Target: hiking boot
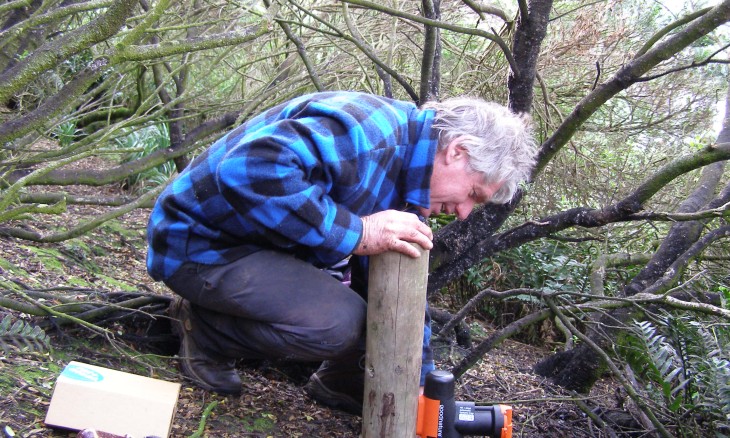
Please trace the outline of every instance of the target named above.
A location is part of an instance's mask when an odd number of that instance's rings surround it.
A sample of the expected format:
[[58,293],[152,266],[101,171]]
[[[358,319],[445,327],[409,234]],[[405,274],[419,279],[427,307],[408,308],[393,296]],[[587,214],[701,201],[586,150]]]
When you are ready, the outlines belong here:
[[319,369],[312,375],[304,388],[306,393],[316,401],[324,405],[356,415],[362,415],[364,388],[364,370],[361,363],[362,355],[361,359],[356,362],[328,361],[323,362]]
[[219,360],[206,353],[200,348],[191,335],[193,324],[191,308],[189,301],[178,297],[170,306],[170,313],[173,329],[179,336],[181,345],[178,355],[182,373],[200,387],[206,390],[223,394],[237,395],[241,393],[242,382],[235,368],[235,359]]

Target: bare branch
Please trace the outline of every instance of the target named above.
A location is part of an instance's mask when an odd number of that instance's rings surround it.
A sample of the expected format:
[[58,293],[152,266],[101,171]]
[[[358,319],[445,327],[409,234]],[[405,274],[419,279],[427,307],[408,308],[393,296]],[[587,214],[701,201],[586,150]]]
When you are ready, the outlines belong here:
[[[115,0],[92,0],[86,2],[76,3],[64,6],[58,6],[47,12],[42,14],[36,14],[27,19],[0,31],[0,48],[4,47],[11,41],[19,35],[31,29],[45,24],[52,23],[57,20],[79,12],[105,8],[111,6]],[[24,6],[31,2],[22,0],[13,2],[0,6],[0,13],[3,13],[2,8],[7,7],[12,4],[21,4]]]
[[[429,292],[454,279],[469,267],[498,252],[518,246],[523,243],[536,240],[575,226],[593,228],[616,222],[628,221],[631,215],[635,214],[643,209],[643,204],[664,187],[680,175],[709,164],[720,161],[730,159],[730,143],[712,145],[692,155],[681,157],[666,165],[650,176],[636,189],[625,198],[613,204],[600,209],[594,209],[582,207],[573,208],[535,221],[530,221],[497,235],[489,236],[461,254],[458,259],[450,260],[448,265],[436,264],[429,278]],[[508,208],[504,206],[494,206],[494,208]]]
[[573,326],[569,318],[567,318],[554,302],[552,298],[546,298],[545,301],[553,312],[570,331],[573,335],[578,337],[581,341],[589,346],[603,361],[611,371],[614,378],[618,380],[629,395],[642,412],[651,422],[663,437],[670,438],[674,437],[665,427],[656,416],[651,408],[638,393],[630,381],[627,380],[619,368],[607,353],[589,337],[583,334]]
[[717,208],[689,213],[652,212],[639,213],[627,216],[627,219],[632,220],[656,220],[680,222],[685,221],[690,221],[713,218],[714,217],[725,217],[730,216],[730,203],[727,203],[722,206]]
[[601,85],[594,91],[585,96],[561,125],[542,145],[538,157],[538,164],[533,175],[542,171],[552,158],[568,141],[583,123],[603,104],[618,93],[632,85],[642,76],[661,62],[669,58],[698,39],[712,31],[722,24],[730,20],[730,0],[725,0],[691,23],[681,32],[670,37],[662,43],[655,45],[644,54],[635,58],[623,67],[607,82]]
[[163,184],[141,196],[135,201],[105,213],[65,231],[46,235],[42,234],[22,228],[4,228],[0,227],[0,235],[5,236],[16,237],[31,241],[49,243],[65,241],[82,235],[88,232],[110,220],[121,216],[135,209],[148,204],[153,201],[166,186],[168,184]]
[[[315,87],[319,91],[324,91],[325,89],[321,82],[320,78],[310,60],[305,46],[301,40],[291,30],[291,29],[287,23],[283,21],[275,19],[286,35],[289,40],[294,44],[301,59]],[[270,1],[268,0],[263,1],[267,7],[270,7]]]
[[[343,16],[349,31],[353,38],[353,42],[371,59],[377,58],[372,48],[367,44],[354,23],[353,23],[349,13],[349,8],[347,3],[343,2],[342,5]],[[378,75],[383,83],[386,97],[392,97],[392,86],[390,78],[383,68],[379,64],[380,61],[374,63]],[[413,93],[412,97],[417,98]]]
[[[438,28],[430,25],[425,25],[425,33],[421,66],[419,99],[417,104],[422,104],[428,101],[438,99],[438,94],[432,91],[438,88],[438,83],[436,77],[439,70],[438,65],[438,58],[440,55],[440,33]],[[429,19],[438,21],[440,18],[440,14],[438,10],[438,2],[441,0],[422,0],[423,10],[424,16]]]
[[714,56],[726,50],[730,45],[730,44],[726,44],[708,56],[704,60],[698,61],[693,61],[688,65],[681,66],[659,73],[655,75],[651,75],[640,78],[637,82],[644,82],[656,79],[673,73],[680,72],[685,70],[704,66],[710,64],[715,63],[728,64],[730,61],[714,59]]
[[482,31],[478,29],[471,28],[467,28],[429,19],[405,12],[386,7],[382,5],[364,0],[343,0],[348,3],[357,5],[382,12],[387,14],[404,18],[416,22],[460,33],[474,35],[483,37],[496,43],[502,50],[506,59],[513,71],[517,71],[517,67],[511,51],[505,42],[495,34]]
[[685,269],[690,260],[694,258],[709,245],[720,239],[730,237],[730,225],[725,225],[707,233],[698,240],[686,251],[672,263],[663,276],[653,284],[645,289],[643,292],[651,294],[660,294],[666,292],[679,278]]
[[701,9],[669,24],[660,30],[647,41],[636,53],[635,57],[638,57],[644,54],[657,42],[672,31],[684,25],[709,12],[711,8],[707,8]]
[[481,19],[485,19],[484,14],[493,15],[501,19],[506,22],[510,21],[507,16],[505,12],[501,9],[484,3],[470,0],[462,0],[464,4],[465,4],[479,15]]

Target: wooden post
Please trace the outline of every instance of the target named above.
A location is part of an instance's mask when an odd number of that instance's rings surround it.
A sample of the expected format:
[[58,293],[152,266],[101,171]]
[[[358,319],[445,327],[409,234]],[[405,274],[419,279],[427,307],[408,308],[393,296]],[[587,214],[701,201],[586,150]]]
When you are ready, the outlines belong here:
[[422,353],[423,331],[429,254],[417,245],[413,245],[421,251],[421,256],[415,259],[395,252],[390,252],[370,257],[368,297],[362,438],[392,438],[415,437]]

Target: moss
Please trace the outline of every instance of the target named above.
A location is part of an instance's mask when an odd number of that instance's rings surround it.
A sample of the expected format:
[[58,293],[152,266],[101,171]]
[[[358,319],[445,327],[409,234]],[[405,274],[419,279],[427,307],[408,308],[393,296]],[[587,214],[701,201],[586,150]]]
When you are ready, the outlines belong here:
[[248,433],[265,433],[273,431],[276,423],[274,415],[264,413],[261,417],[257,418],[242,419],[241,424],[244,430]]
[[0,269],[4,270],[23,277],[27,277],[30,275],[25,270],[13,264],[4,258],[0,258]]
[[79,239],[74,239],[63,243],[63,254],[66,260],[72,262],[88,272],[94,273],[98,273],[102,271],[95,261],[93,251],[87,243]]
[[46,269],[59,273],[65,272],[65,268],[63,263],[64,257],[58,250],[47,248],[28,246],[21,246],[35,255]]
[[7,290],[20,290],[22,289],[18,284],[11,281],[0,279],[0,288]]
[[106,222],[99,228],[101,232],[124,237],[130,239],[136,239],[144,237],[144,233],[140,230],[130,229],[127,225],[122,223],[118,220],[111,220]]
[[98,273],[95,275],[110,285],[117,288],[121,289],[125,291],[133,292],[138,290],[137,286],[130,285],[124,282],[120,281],[108,276],[103,274]]
[[[35,388],[42,393],[45,397],[50,398],[52,391],[53,383],[60,372],[60,368],[46,355],[42,361],[17,362],[11,367],[4,367],[3,371],[0,375],[0,394],[10,394],[18,388],[28,386]],[[23,410],[42,416],[46,413],[41,411],[35,405],[30,404]]]
[[94,256],[101,257],[108,255],[108,251],[102,247],[98,245],[94,245],[91,249],[91,251]]
[[67,283],[72,286],[83,288],[93,288],[94,284],[82,278],[78,277],[70,277],[68,278],[67,279]]
[[256,431],[264,432],[273,430],[275,423],[275,417],[270,414],[259,419],[254,419],[253,426]]

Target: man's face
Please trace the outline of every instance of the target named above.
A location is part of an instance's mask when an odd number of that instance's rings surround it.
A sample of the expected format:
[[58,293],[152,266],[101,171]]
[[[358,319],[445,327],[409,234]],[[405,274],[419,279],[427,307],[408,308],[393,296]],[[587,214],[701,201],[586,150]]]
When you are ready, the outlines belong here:
[[469,166],[469,157],[465,149],[459,145],[460,137],[451,141],[447,147],[436,154],[430,189],[431,193],[430,200],[430,209],[419,208],[420,213],[425,217],[438,213],[455,214],[459,220],[464,220],[471,212],[475,205],[487,202],[501,186],[501,184],[494,184],[490,185],[485,182],[482,174],[474,171]]

